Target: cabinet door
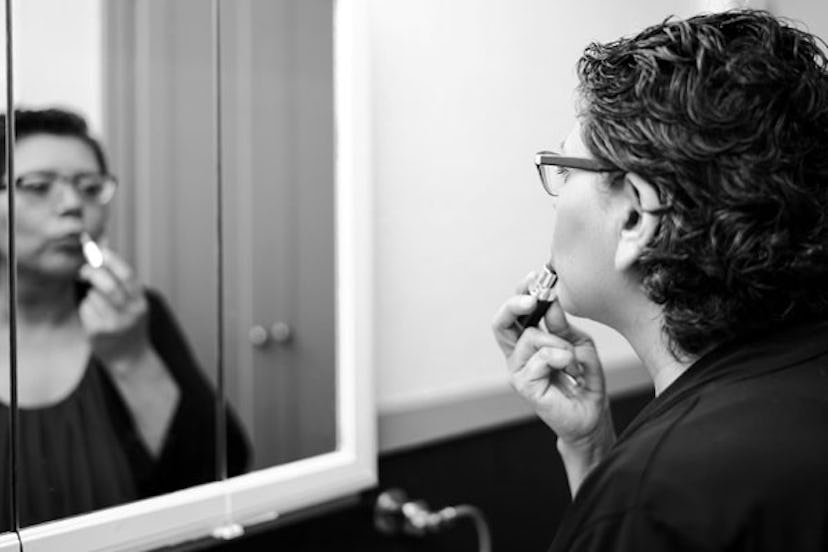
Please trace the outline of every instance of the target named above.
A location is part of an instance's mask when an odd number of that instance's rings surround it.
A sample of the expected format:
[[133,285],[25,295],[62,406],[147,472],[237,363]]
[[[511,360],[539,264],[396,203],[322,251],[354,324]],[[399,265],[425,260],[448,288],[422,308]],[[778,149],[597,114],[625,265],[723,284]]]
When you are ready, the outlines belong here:
[[253,443],[255,468],[262,468],[335,450],[336,446],[336,377],[334,207],[333,1],[248,0],[223,4],[222,81],[225,276],[227,327],[225,374],[228,394],[247,424]]

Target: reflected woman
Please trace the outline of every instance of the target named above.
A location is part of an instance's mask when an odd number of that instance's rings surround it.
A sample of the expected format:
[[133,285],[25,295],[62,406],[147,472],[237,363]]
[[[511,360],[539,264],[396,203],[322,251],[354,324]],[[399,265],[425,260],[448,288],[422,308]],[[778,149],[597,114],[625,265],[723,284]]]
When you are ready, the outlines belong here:
[[[63,109],[16,111],[15,128],[15,234],[17,273],[17,343],[19,422],[19,512],[21,525],[30,525],[215,480],[215,394],[203,374],[173,316],[158,293],[143,287],[129,266],[113,252],[104,248],[101,265],[93,267],[84,260],[81,238],[85,234],[97,241],[104,235],[109,203],[117,187],[99,143],[89,135],[85,120]],[[0,484],[0,496],[10,497],[8,468],[9,396],[8,305],[1,305],[0,325],[4,338],[0,346],[0,428],[3,474]],[[229,475],[244,472],[248,462],[248,444],[239,426],[231,415],[228,424]],[[0,193],[0,215],[3,235],[0,241],[0,285],[8,297],[7,197],[8,179],[4,176]],[[0,509],[4,524],[9,519],[8,504],[2,503]],[[6,176],[7,166],[3,142],[2,173]]]

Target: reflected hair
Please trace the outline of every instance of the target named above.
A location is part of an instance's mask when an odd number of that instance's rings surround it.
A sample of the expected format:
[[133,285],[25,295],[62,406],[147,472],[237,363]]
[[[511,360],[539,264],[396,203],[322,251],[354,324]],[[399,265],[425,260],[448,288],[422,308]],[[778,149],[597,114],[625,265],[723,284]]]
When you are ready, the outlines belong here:
[[[45,109],[23,109],[15,110],[15,140],[19,140],[32,135],[43,134],[77,138],[89,146],[93,152],[101,173],[107,173],[108,169],[106,159],[100,142],[90,135],[88,125],[85,119],[76,113],[63,109],[53,108]],[[0,174],[5,174],[7,169],[6,148],[6,130],[7,118],[4,112],[0,117]]]
[[828,317],[828,78],[825,42],[787,21],[760,10],[735,10],[678,20],[670,18],[634,36],[603,44],[589,44],[578,64],[583,140],[597,158],[643,176],[673,208],[661,217],[659,229],[638,263],[643,289],[664,310],[663,328],[675,358],[702,354],[716,344],[783,325]]

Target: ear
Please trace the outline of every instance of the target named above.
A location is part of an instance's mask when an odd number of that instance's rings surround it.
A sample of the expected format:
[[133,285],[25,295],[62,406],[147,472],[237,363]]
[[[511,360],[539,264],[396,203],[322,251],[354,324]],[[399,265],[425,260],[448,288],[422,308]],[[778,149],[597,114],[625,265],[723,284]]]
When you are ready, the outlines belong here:
[[621,272],[633,266],[643,251],[653,238],[658,227],[659,216],[646,212],[648,208],[659,205],[659,197],[655,187],[635,173],[627,173],[624,179],[623,188],[620,192],[621,210],[622,220],[615,258],[615,268]]

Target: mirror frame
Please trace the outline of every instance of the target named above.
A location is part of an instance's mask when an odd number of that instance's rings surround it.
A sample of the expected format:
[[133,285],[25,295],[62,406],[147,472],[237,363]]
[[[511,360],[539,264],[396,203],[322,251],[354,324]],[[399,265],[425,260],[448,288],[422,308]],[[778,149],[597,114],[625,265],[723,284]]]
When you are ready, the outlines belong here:
[[[243,534],[245,526],[275,520],[284,515],[355,494],[377,483],[376,458],[377,454],[374,391],[372,229],[369,215],[372,211],[371,178],[371,124],[367,0],[336,0],[334,20],[334,82],[336,141],[335,200],[336,255],[337,449],[333,452],[156,497],[21,529],[19,535],[27,552],[62,550],[141,550],[205,537],[230,538]],[[0,539],[0,551],[5,550],[5,538]]]

